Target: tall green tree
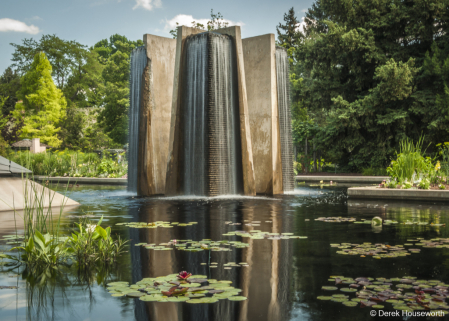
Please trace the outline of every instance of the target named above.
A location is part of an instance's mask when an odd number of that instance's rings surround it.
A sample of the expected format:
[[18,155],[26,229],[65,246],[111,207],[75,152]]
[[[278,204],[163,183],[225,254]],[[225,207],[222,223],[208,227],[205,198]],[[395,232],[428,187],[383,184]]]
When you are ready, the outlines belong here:
[[13,110],[16,103],[18,99],[16,94],[20,89],[20,77],[16,71],[12,67],[8,67],[0,77],[0,96],[4,97],[8,97],[4,103],[3,107],[2,112],[3,117],[8,117],[10,112]]
[[99,60],[104,66],[102,73],[102,83],[98,89],[99,97],[101,97],[101,106],[103,107],[98,116],[99,123],[105,131],[108,136],[117,144],[123,144],[127,143],[128,131],[129,88],[129,70],[130,56],[133,49],[144,44],[142,40],[132,41],[123,36],[117,34],[110,37],[109,40],[105,39],[94,45],[93,50],[99,55]]
[[284,14],[284,20],[285,24],[280,23],[276,28],[278,39],[277,41],[279,45],[287,49],[289,49],[293,47],[297,47],[300,43],[303,35],[299,30],[300,22],[297,18],[293,6],[288,12]]
[[27,73],[21,79],[21,89],[17,96],[23,101],[16,104],[13,113],[14,117],[19,121],[23,121],[24,125],[21,131],[21,138],[40,138],[42,142],[54,147],[58,147],[62,141],[58,138],[59,126],[65,117],[67,104],[65,99],[61,90],[56,87],[52,78],[52,68],[50,63],[45,54],[42,52],[36,55]]
[[414,1],[384,0],[377,1],[363,0],[316,0],[311,9],[306,13],[304,39],[295,51],[297,66],[304,81],[299,95],[310,114],[321,115],[318,137],[321,147],[347,170],[355,171],[368,166],[385,166],[393,155],[400,140],[407,137],[416,140],[423,132],[430,143],[449,141],[448,99],[446,63],[448,56],[448,44],[449,0]]

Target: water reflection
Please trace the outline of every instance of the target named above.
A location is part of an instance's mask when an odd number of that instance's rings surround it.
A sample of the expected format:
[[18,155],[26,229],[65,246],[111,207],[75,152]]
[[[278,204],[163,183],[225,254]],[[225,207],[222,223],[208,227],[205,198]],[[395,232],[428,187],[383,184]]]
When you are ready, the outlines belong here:
[[[133,270],[133,282],[139,281],[143,278],[161,276],[186,270],[195,274],[203,274],[215,279],[232,281],[234,287],[242,289],[242,295],[248,297],[248,301],[236,302],[221,300],[215,304],[194,305],[173,303],[159,303],[138,301],[136,309],[136,319],[141,320],[256,320],[278,320],[285,319],[290,295],[288,288],[291,271],[292,245],[296,240],[259,240],[245,239],[249,244],[249,248],[237,249],[227,252],[211,252],[211,262],[217,262],[219,267],[215,269],[200,264],[209,262],[209,252],[161,251],[148,250],[141,247],[135,247],[131,252],[134,265],[138,262],[142,268]],[[160,200],[136,209],[130,209],[129,213],[138,222],[173,221],[180,222],[199,222],[193,226],[151,229],[132,229],[133,244],[142,242],[160,244],[174,239],[199,241],[203,239],[221,240],[227,238],[231,240],[241,240],[239,236],[229,237],[221,235],[236,229],[256,229],[276,233],[291,231],[293,216],[282,217],[282,212],[288,207],[283,202],[259,199],[250,200],[180,201],[172,202]],[[249,266],[225,270],[222,265],[229,262],[247,262]],[[242,226],[228,226],[225,221],[242,222]],[[244,224],[260,220],[260,226],[248,227]]]
[[[371,243],[404,244],[411,238],[449,237],[449,206],[445,204],[417,204],[410,202],[351,201],[346,199],[344,188],[319,188],[303,187],[294,194],[273,198],[170,199],[158,198],[134,198],[119,188],[108,188],[85,187],[73,191],[71,197],[84,205],[64,215],[63,224],[67,232],[79,216],[92,211],[93,221],[104,215],[106,224],[112,225],[113,232],[130,241],[129,252],[122,257],[118,265],[109,270],[96,269],[84,274],[73,266],[45,275],[45,282],[37,275],[21,270],[0,273],[0,285],[18,285],[18,290],[0,290],[2,301],[0,312],[1,320],[172,320],[325,320],[372,320],[368,309],[350,308],[334,302],[316,300],[316,296],[323,295],[322,286],[328,284],[329,275],[341,275],[351,277],[399,277],[410,275],[423,279],[438,279],[449,284],[449,249],[422,249],[421,253],[401,258],[376,260],[336,254],[336,249],[329,247],[331,243]],[[111,281],[127,281],[134,283],[146,277],[158,277],[183,270],[221,280],[231,280],[234,287],[242,289],[242,295],[248,297],[247,301],[233,302],[225,299],[213,304],[163,303],[142,301],[125,297],[111,297],[104,285]],[[137,243],[165,243],[173,239],[199,241],[203,239],[241,241],[249,243],[249,247],[225,252],[211,252],[211,262],[218,262],[217,269],[201,264],[209,262],[209,252],[159,251],[133,246]],[[374,231],[370,225],[349,223],[330,223],[313,220],[322,216],[350,216],[359,219],[370,219],[375,216],[398,221],[399,224],[383,226],[381,231]],[[222,235],[230,231],[251,229],[279,233],[288,232],[308,237],[307,239],[261,240]],[[139,229],[116,225],[117,222],[143,222],[166,221],[183,223],[199,222],[193,226],[150,229]],[[222,265],[229,262],[248,262],[248,267],[225,269]],[[428,225],[407,225],[406,221],[430,223]],[[11,234],[10,230],[0,227],[0,234]],[[248,226],[244,224],[260,221],[260,226]],[[226,221],[238,222],[243,225],[227,225]],[[446,225],[433,227],[431,222]],[[1,251],[8,247],[1,243]],[[385,310],[392,309],[387,304]]]

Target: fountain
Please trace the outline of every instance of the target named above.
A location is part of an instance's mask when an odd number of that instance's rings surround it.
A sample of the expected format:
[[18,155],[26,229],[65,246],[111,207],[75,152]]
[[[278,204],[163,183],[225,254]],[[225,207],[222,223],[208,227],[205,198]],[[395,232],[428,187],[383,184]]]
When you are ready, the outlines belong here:
[[293,191],[294,187],[293,158],[292,128],[291,121],[290,97],[289,74],[289,64],[287,52],[283,47],[276,47],[275,55],[276,63],[277,89],[277,97],[279,122],[281,149],[282,170],[283,192]]
[[128,157],[128,190],[132,192],[137,192],[137,179],[138,175],[137,168],[138,164],[139,126],[140,106],[140,102],[142,98],[142,75],[147,64],[147,58],[145,46],[141,46],[133,50],[131,54],[130,71],[130,88],[129,105],[130,103],[129,112],[129,134]]
[[[282,49],[276,50],[273,34],[242,40],[239,26],[209,31],[181,26],[178,30],[176,40],[148,35],[144,37],[145,46],[134,50],[131,58],[130,105],[129,189],[143,196],[159,194],[208,196],[231,195],[279,194],[293,189],[291,124],[288,73],[288,58]],[[164,117],[156,116],[162,111]]]

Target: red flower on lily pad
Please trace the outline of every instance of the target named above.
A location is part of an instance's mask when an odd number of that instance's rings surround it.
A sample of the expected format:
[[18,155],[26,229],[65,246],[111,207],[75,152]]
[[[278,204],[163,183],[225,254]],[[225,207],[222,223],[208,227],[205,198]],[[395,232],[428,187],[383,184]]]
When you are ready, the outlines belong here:
[[186,280],[193,274],[186,272],[188,271],[183,271],[181,272],[177,275],[178,280],[179,279],[182,280]]

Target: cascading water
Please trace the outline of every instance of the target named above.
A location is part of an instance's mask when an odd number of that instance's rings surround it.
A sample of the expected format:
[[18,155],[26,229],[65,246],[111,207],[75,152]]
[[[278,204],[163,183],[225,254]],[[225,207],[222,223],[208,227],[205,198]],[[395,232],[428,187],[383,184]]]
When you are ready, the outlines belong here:
[[183,158],[182,162],[183,178],[183,190],[185,195],[205,195],[210,196],[236,194],[241,192],[242,188],[241,150],[240,143],[238,94],[235,50],[233,41],[229,36],[210,32],[207,32],[191,36],[186,39],[183,74],[182,79],[182,108]]
[[278,102],[279,124],[280,130],[281,152],[283,185],[284,192],[292,191],[294,188],[293,161],[293,154],[292,133],[291,120],[290,97],[289,72],[289,65],[287,53],[285,49],[281,47],[276,47],[275,57],[276,61],[277,91]]
[[138,162],[139,123],[140,113],[140,106],[142,91],[141,93],[142,79],[142,75],[147,63],[147,58],[145,46],[141,46],[133,50],[131,54],[130,73],[130,79],[129,83],[130,89],[129,104],[130,102],[129,111],[129,129],[128,162],[128,191],[137,192]]

